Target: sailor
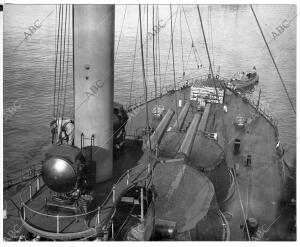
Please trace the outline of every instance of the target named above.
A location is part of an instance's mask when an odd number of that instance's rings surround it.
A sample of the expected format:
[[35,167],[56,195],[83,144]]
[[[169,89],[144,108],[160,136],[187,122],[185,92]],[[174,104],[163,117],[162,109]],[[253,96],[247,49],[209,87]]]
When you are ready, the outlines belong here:
[[52,135],[52,143],[54,142],[54,138],[55,134],[57,135],[57,139],[56,144],[64,144],[73,145],[74,139],[74,121],[70,119],[64,119],[58,118],[57,120],[53,120],[50,124],[51,131]]
[[223,108],[225,113],[229,112],[228,111],[228,109],[226,105],[224,105]]

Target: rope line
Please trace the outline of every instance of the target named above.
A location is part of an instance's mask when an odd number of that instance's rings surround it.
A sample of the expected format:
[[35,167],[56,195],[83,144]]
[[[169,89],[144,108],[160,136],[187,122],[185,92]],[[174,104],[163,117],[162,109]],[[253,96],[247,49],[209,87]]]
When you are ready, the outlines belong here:
[[296,111],[294,105],[293,105],[291,97],[289,95],[288,91],[284,82],[282,78],[276,63],[270,49],[260,25],[256,15],[252,6],[251,4],[250,7],[255,18],[256,22],[258,26],[264,41],[268,50],[274,65],[276,69],[281,82],[287,96],[291,106],[295,114],[296,114]]
[[233,172],[237,187],[238,197],[239,195],[239,200],[242,211],[243,216],[246,230],[249,242],[250,241],[251,241],[250,235],[246,219],[245,211],[244,209],[242,200],[239,187],[238,181],[236,176],[236,172],[235,171]]
[[183,76],[185,71],[184,65],[184,61],[183,48],[183,44],[182,29],[182,11],[180,7],[180,35],[181,49],[181,53],[182,63],[183,69],[182,67],[183,71]]
[[58,87],[58,92],[57,105],[57,109],[56,118],[57,120],[60,110],[59,111],[60,106],[60,97],[61,79],[61,75],[62,67],[61,69],[62,53],[62,41],[63,23],[63,7],[64,6],[60,5],[61,11],[60,29],[59,31],[60,35],[59,54],[59,70]]
[[131,104],[132,92],[132,88],[134,76],[135,66],[136,53],[137,49],[138,31],[139,23],[139,16],[138,18],[138,22],[136,31],[135,46],[133,59],[132,72],[131,78],[130,93],[129,104]]
[[[199,55],[195,46],[194,40],[192,35],[188,21],[185,10],[183,5],[181,5],[181,7],[183,11],[185,18],[186,22],[189,32],[192,43],[192,48],[193,52],[197,65],[199,65],[199,62],[200,60],[200,64],[201,62]],[[199,61],[198,60],[199,57]]]
[[[65,7],[64,30],[64,37],[63,48],[62,69],[61,82],[62,86],[60,92],[61,90],[61,101],[64,102],[64,98],[63,97],[65,85],[64,79],[65,67],[65,57],[66,41],[67,17],[67,4]],[[64,103],[62,103],[60,111],[61,118],[63,121],[63,117]],[[63,124],[61,120],[61,129]]]
[[69,53],[70,37],[70,12],[71,8],[70,6],[66,6],[68,7],[68,13],[66,17],[66,18],[68,22],[68,27],[67,50],[67,54],[66,71],[66,75],[64,91],[64,97],[62,117],[63,118],[65,112],[66,96],[68,80],[68,75],[69,59]]
[[174,93],[175,98],[175,102],[176,112],[177,123],[179,123],[178,118],[178,110],[177,99],[176,82],[175,66],[174,53],[173,35],[172,22],[172,6],[170,5],[171,24],[171,41],[172,53],[172,57],[173,73],[173,78],[175,94]]
[[[148,110],[147,95],[147,86],[145,70],[144,58],[143,39],[142,25],[141,14],[141,5],[139,5],[139,10],[140,28],[140,37],[141,53],[142,67],[143,77],[144,91],[146,106],[146,128],[148,136],[148,138],[150,149],[151,149],[150,135],[149,128],[150,127],[149,124]],[[147,21],[148,19],[148,4],[147,6]],[[147,23],[148,25],[148,22]]]
[[[60,27],[59,28],[60,23],[61,11],[61,5],[59,8],[59,18],[57,26],[57,35],[56,32],[56,27],[55,29],[56,43],[55,48],[56,46],[55,53],[55,58],[54,75],[54,103],[53,112],[53,116],[56,116],[56,90],[57,84],[56,86],[57,74],[57,66],[58,50],[59,35],[59,31]],[[56,4],[56,8],[57,10],[57,6]]]
[[216,85],[214,76],[213,71],[213,70],[210,57],[208,48],[205,35],[202,19],[199,7],[199,5],[197,5],[197,8],[198,12],[201,25],[202,32],[205,44],[206,49],[209,62],[210,69],[211,71],[212,77],[214,84],[216,93],[216,97],[217,97],[219,104],[220,102],[218,92]]
[[125,9],[123,17],[123,19],[122,23],[119,37],[116,50],[114,61],[115,64],[116,62],[118,52],[119,44],[121,39],[123,27],[124,23],[127,10],[127,5],[124,6],[126,6]]
[[[160,52],[160,34],[158,34],[161,32],[157,32],[159,33],[156,35],[157,42],[158,54],[158,71],[159,77],[160,91],[160,95],[162,94],[161,79],[161,67]],[[159,10],[158,6],[156,6],[157,10],[157,26],[159,26]]]
[[[157,106],[157,89],[156,72],[156,65],[155,48],[155,38],[151,39],[153,40],[152,45],[152,52],[153,68],[153,75],[155,90],[155,94],[156,104]],[[152,15],[153,13],[152,20],[152,32],[154,38],[155,33],[154,35],[155,28],[154,30],[155,24],[155,17],[154,4],[152,7]]]
[[[171,40],[170,42],[169,49],[168,53],[167,62],[165,69],[164,77],[163,82],[163,86],[165,86],[165,81],[168,67],[169,63],[169,59],[171,51]],[[177,18],[178,9],[177,7],[176,14],[173,28],[173,32],[174,32]]]

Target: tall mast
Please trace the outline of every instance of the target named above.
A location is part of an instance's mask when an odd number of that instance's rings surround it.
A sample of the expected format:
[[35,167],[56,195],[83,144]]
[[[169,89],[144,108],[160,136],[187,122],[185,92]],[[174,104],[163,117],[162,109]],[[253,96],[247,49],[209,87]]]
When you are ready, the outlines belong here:
[[[91,138],[95,134],[95,146],[92,160],[96,161],[96,182],[100,182],[108,179],[112,176],[113,162],[112,156],[113,140],[112,110],[113,102],[114,64],[114,37],[115,5],[74,5],[73,20],[74,53],[75,113],[75,145],[80,146],[82,132],[86,138]],[[97,148],[102,148],[102,152]]]

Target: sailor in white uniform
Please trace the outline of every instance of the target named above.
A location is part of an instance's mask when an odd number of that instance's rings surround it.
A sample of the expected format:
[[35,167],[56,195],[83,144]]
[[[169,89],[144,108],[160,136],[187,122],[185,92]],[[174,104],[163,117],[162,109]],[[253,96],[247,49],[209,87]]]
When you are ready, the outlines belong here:
[[57,140],[56,144],[64,144],[73,145],[74,139],[74,124],[73,120],[69,119],[64,119],[58,118],[57,120],[53,120],[50,125],[52,136],[52,144],[54,141],[54,135],[57,134]]

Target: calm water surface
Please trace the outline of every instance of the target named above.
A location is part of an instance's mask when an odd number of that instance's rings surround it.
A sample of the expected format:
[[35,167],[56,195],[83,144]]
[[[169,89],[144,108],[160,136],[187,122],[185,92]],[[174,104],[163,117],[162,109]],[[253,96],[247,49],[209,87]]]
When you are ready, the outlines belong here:
[[[4,110],[15,104],[20,106],[12,117],[4,122],[4,174],[10,173],[21,167],[28,166],[32,161],[42,159],[42,154],[39,150],[43,151],[50,139],[49,124],[53,115],[54,68],[55,60],[55,26],[58,18],[55,5],[24,5],[18,6],[6,5],[4,11],[4,83],[3,87],[4,103]],[[286,143],[288,148],[287,155],[294,158],[296,143],[296,119],[271,60],[249,6],[243,5],[217,5],[211,6],[201,5],[200,8],[212,58],[217,72],[219,65],[221,76],[230,76],[237,71],[249,70],[255,65],[260,74],[260,81],[257,90],[262,89],[261,99],[279,120],[279,129],[281,142]],[[133,59],[134,55],[138,18],[138,6],[134,5],[127,6],[119,4],[116,8],[115,41],[116,60],[115,65],[115,100],[124,104],[130,102],[130,88],[132,88],[132,99],[143,94],[139,38],[136,47],[137,52],[135,62]],[[282,23],[285,19],[290,20],[296,15],[296,5],[256,5],[255,10],[271,49],[294,105],[296,104],[296,21],[291,22],[288,28],[275,40],[271,41],[273,37],[272,32],[276,32],[276,27]],[[191,5],[184,5],[187,23],[183,12],[177,6],[173,5],[174,40],[176,77],[181,77],[183,72],[183,64],[186,75],[195,76],[207,73],[208,69],[208,62],[203,41],[197,9]],[[170,11],[169,6],[159,6],[159,18],[163,26],[160,31],[160,68],[161,74],[159,87],[171,84],[173,76],[171,55],[168,60],[170,41]],[[154,89],[153,78],[152,39],[148,41],[148,74],[147,78],[150,89]],[[19,45],[24,38],[24,33],[36,20],[40,21],[47,18],[31,38]],[[72,94],[70,89],[68,96],[66,111],[71,118],[74,108],[71,102]],[[72,48],[70,52],[69,84],[72,85]],[[142,5],[144,37],[146,37],[146,20],[145,9]],[[152,6],[149,6],[149,32],[152,24]],[[199,55],[196,59],[194,54],[191,50],[193,40]],[[125,8],[126,13],[120,41],[119,40]],[[204,66],[197,70],[197,64]]]

